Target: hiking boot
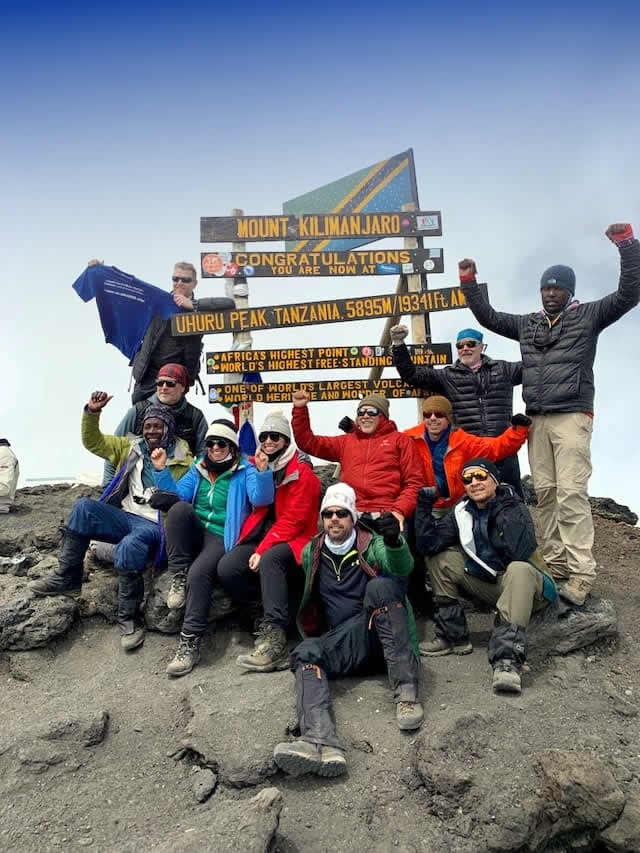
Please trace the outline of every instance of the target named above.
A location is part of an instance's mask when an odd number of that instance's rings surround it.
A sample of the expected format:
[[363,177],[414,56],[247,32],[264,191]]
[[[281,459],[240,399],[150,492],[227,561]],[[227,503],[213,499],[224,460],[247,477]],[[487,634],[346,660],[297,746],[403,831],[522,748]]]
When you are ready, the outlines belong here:
[[270,672],[277,670],[286,670],[289,666],[289,658],[286,635],[284,630],[275,626],[263,624],[260,629],[253,652],[249,654],[240,655],[237,659],[237,664],[243,668],[251,671]]
[[62,595],[66,595],[73,598],[77,598],[81,595],[82,576],[75,575],[65,575],[61,574],[56,571],[52,571],[45,576],[36,580],[31,581],[28,585],[28,589],[37,596]]
[[421,655],[426,657],[441,656],[452,654],[459,655],[464,655],[472,653],[473,649],[472,644],[468,641],[455,645],[449,643],[441,637],[435,637],[432,641],[419,643],[419,650]]
[[311,773],[326,777],[334,777],[346,772],[346,761],[343,750],[337,748],[315,744],[300,740],[298,741],[281,743],[277,745],[274,751],[274,760],[280,768],[291,775],[296,776]]
[[167,674],[171,676],[178,677],[189,673],[200,660],[200,650],[201,636],[197,635],[186,635],[181,633],[179,639],[178,646],[174,658],[168,665],[166,669]]
[[516,665],[510,659],[503,659],[496,662],[494,666],[492,687],[495,692],[521,694],[521,681],[520,672]]
[[396,704],[396,719],[399,729],[405,731],[410,731],[420,728],[424,719],[424,712],[422,704],[417,701],[415,702],[400,702]]
[[571,577],[566,583],[558,587],[558,593],[560,597],[571,604],[578,606],[583,606],[591,588],[590,583],[575,577]]
[[144,641],[146,632],[146,626],[142,623],[137,621],[129,623],[126,627],[121,624],[121,629],[122,633],[120,642],[121,648],[125,651],[132,651],[142,645]]
[[174,610],[179,610],[185,606],[186,594],[186,574],[183,572],[176,572],[173,577],[170,588],[167,595],[167,608]]

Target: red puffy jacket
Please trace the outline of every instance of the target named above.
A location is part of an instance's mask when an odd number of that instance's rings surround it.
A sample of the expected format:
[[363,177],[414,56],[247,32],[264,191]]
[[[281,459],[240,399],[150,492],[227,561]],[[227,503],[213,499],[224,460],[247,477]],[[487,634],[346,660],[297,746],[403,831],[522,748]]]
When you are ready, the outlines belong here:
[[[297,563],[301,564],[302,549],[318,532],[318,521],[321,487],[320,482],[308,464],[301,462],[297,451],[286,467],[283,481],[276,487],[274,500],[275,512],[275,521],[261,541],[256,547],[255,552],[261,555],[271,547],[285,542],[291,547]],[[238,544],[260,524],[271,507],[256,507],[245,521],[240,532]]]
[[[433,506],[437,508],[448,508],[457,502],[465,493],[464,485],[461,478],[462,470],[467,461],[475,457],[484,457],[495,462],[515,454],[527,439],[529,427],[521,426],[510,426],[498,437],[475,436],[460,429],[452,429],[449,436],[448,446],[444,458],[445,474],[450,494],[449,498],[439,497]],[[436,482],[430,449],[424,437],[425,426],[420,424],[404,431],[405,435],[411,437],[422,459],[423,465],[423,485],[436,486]]]
[[319,458],[339,462],[341,466],[341,479],[353,488],[356,494],[357,509],[361,512],[376,512],[395,511],[406,517],[411,516],[415,509],[418,489],[425,483],[420,458],[412,440],[398,431],[395,423],[385,418],[373,434],[365,434],[357,427],[349,434],[334,436],[315,436],[311,429],[308,406],[294,407],[291,421],[296,443],[301,450]]

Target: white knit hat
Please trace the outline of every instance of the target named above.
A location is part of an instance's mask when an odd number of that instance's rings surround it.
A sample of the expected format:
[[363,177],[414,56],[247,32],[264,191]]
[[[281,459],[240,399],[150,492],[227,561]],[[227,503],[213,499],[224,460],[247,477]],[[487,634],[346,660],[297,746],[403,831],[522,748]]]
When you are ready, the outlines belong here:
[[281,409],[272,409],[267,415],[265,420],[258,432],[258,436],[265,432],[277,432],[282,435],[291,440],[291,430],[289,422]]
[[237,431],[233,422],[227,419],[219,419],[213,421],[209,427],[206,434],[206,439],[213,438],[222,438],[233,444],[238,449],[238,438]]
[[340,507],[348,510],[352,516],[354,524],[358,521],[359,514],[356,508],[356,496],[352,487],[343,482],[339,482],[328,487],[325,493],[321,506],[321,512],[328,507]]

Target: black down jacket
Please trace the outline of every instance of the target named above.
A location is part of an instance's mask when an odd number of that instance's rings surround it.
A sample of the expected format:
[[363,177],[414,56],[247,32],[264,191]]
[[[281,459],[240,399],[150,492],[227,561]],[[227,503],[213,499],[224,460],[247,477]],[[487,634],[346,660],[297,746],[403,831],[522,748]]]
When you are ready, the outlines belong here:
[[478,321],[486,328],[520,342],[523,371],[523,395],[528,415],[568,412],[593,412],[594,392],[593,365],[599,333],[620,318],[640,301],[640,243],[635,239],[632,244],[620,250],[621,270],[618,289],[602,299],[582,304],[573,304],[563,312],[552,327],[543,311],[521,315],[498,312],[493,309],[476,282],[463,284],[463,291],[469,307]]
[[452,404],[456,424],[465,431],[475,435],[497,436],[509,427],[513,411],[513,387],[522,383],[522,362],[509,362],[501,360],[494,360],[483,355],[482,364],[478,371],[474,371],[458,360],[454,365],[436,369],[429,366],[414,366],[405,343],[392,346],[393,363],[405,384],[442,394],[448,398]]

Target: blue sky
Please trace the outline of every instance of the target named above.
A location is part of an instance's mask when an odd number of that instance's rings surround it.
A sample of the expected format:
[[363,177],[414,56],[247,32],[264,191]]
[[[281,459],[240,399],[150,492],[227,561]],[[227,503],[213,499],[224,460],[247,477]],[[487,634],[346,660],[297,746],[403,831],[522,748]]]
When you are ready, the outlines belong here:
[[[445,274],[431,277],[432,287],[455,284],[457,258],[474,256],[496,307],[523,312],[538,307],[540,273],[552,263],[568,263],[577,270],[577,297],[586,301],[611,291],[617,284],[617,256],[602,232],[611,221],[632,221],[640,232],[637,158],[639,81],[637,39],[640,12],[626,0],[610,8],[569,2],[560,9],[545,1],[524,9],[508,3],[375,3],[356,5],[246,4],[233,9],[198,3],[176,6],[116,3],[94,12],[82,4],[3,4],[0,103],[5,121],[0,143],[0,228],[5,279],[0,344],[10,374],[0,407],[0,431],[14,443],[25,477],[74,474],[99,467],[80,445],[78,423],[82,405],[92,387],[104,387],[116,396],[102,419],[106,430],[115,425],[127,406],[128,369],[123,357],[102,341],[95,306],[83,304],[69,288],[90,257],[99,257],[160,286],[168,286],[173,261],[199,257],[199,216],[227,215],[234,206],[255,214],[280,212],[281,202],[412,146],[422,207],[443,210],[444,236],[427,244],[445,249]],[[638,309],[601,336],[597,363],[593,493],[611,495],[640,509],[629,465],[638,466],[632,427],[640,414],[635,392],[640,361],[636,344]],[[252,305],[389,291],[390,278],[253,281]],[[382,321],[255,334],[255,347],[376,343]],[[467,311],[432,316],[433,340],[446,341],[473,320]],[[313,405],[312,423],[328,434],[351,403]],[[391,409],[401,429],[414,423],[415,404],[402,401]],[[516,346],[489,334],[490,354],[516,359]],[[206,348],[230,348],[230,337],[205,337]],[[220,294],[220,282],[204,280],[199,295]],[[337,375],[304,373],[286,378],[333,378]]]

